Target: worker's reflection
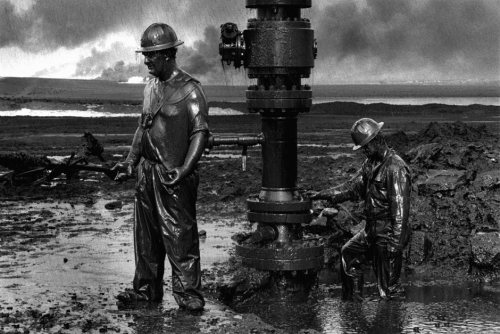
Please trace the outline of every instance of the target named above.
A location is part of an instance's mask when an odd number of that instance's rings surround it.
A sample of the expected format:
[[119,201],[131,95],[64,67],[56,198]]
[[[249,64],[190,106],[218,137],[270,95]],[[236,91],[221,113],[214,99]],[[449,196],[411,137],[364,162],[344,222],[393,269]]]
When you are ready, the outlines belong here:
[[344,302],[339,304],[339,316],[340,326],[342,329],[341,333],[381,333],[385,334],[396,333],[401,333],[404,327],[405,314],[402,301],[389,301],[381,300],[379,301],[361,303],[357,302]]

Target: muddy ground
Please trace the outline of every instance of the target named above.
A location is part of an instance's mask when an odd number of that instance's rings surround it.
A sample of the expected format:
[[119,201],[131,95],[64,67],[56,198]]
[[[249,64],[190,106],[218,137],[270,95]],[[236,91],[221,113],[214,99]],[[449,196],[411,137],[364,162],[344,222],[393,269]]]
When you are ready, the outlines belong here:
[[[237,259],[232,257],[236,236],[251,231],[252,227],[246,220],[246,197],[260,190],[261,161],[259,148],[250,148],[246,172],[241,171],[239,149],[218,147],[204,155],[199,166],[201,178],[198,206],[199,229],[205,232],[201,238],[203,281],[208,304],[203,314],[193,315],[179,310],[168,292],[163,303],[139,310],[118,310],[113,296],[130,285],[133,275],[132,210],[133,180],[118,184],[95,172],[81,172],[78,177],[68,180],[64,177],[36,186],[25,186],[4,181],[0,187],[0,238],[2,245],[0,252],[0,332],[15,333],[59,332],[182,333],[270,333],[291,332],[290,328],[266,324],[248,305],[266,284],[258,273],[242,269]],[[411,222],[414,236],[406,256],[406,283],[438,278],[449,282],[463,281],[497,283],[499,270],[498,239],[500,210],[499,139],[499,108],[437,106],[400,108],[384,105],[337,104],[323,107],[338,111],[330,114],[318,112],[299,116],[298,185],[300,189],[320,189],[344,181],[354,174],[363,157],[352,153],[349,132],[350,125],[361,115],[385,122],[388,139],[412,166],[414,173],[414,191]],[[97,119],[6,117],[0,121],[0,155],[16,152],[59,158],[82,150],[82,132],[91,131],[104,147],[105,165],[111,166],[125,156],[137,120],[129,118]],[[330,276],[323,274],[316,294],[326,293],[336,301],[340,296],[335,271],[338,266],[338,244],[342,242],[335,227],[327,228],[323,217],[314,221],[316,227],[307,229],[308,237],[315,238],[327,246],[325,265]],[[209,123],[216,134],[259,133],[260,121],[258,114],[226,117],[213,117]],[[353,233],[362,223],[341,212],[332,219],[336,222],[344,222]],[[346,208],[356,215],[358,207],[355,203],[345,203]],[[488,306],[497,314],[499,301]],[[316,203],[316,213],[328,203]],[[170,278],[165,275],[166,290],[170,285]]]

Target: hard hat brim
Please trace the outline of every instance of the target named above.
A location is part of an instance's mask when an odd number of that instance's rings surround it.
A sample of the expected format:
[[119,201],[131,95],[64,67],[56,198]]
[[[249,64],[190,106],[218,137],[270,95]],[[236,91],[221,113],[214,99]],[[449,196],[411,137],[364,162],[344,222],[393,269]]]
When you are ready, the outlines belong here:
[[139,53],[146,52],[150,52],[163,50],[176,47],[184,43],[183,41],[179,40],[176,41],[171,43],[168,43],[162,44],[146,47],[142,47],[139,49],[135,50],[135,52]]
[[357,150],[361,148],[369,142],[374,138],[375,138],[382,128],[384,124],[384,122],[380,122],[378,123],[377,124],[377,129],[368,137],[361,143],[359,145],[355,145],[353,148],[353,150]]

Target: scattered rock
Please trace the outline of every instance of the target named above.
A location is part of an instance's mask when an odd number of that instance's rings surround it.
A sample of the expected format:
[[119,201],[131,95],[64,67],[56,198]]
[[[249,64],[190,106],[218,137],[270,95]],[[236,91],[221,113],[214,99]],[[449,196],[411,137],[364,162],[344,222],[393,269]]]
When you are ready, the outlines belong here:
[[300,334],[319,334],[322,333],[313,329],[302,329],[297,333]]
[[117,201],[112,201],[105,204],[105,208],[109,210],[121,209],[123,205],[123,202],[120,200],[115,200]]
[[417,184],[419,195],[431,195],[437,193],[447,193],[456,190],[456,188],[463,184],[462,180],[465,175],[465,171],[448,169],[446,170],[428,170],[423,181],[418,181]]
[[473,187],[477,189],[478,190],[485,190],[494,188],[500,186],[500,169],[492,169],[494,170],[489,170],[481,173],[477,175],[473,183]]
[[413,231],[411,237],[409,244],[408,250],[407,259],[410,264],[416,264],[414,265],[422,264],[426,259],[429,254],[432,246],[431,242],[427,236],[426,232],[420,231]]
[[500,234],[497,232],[490,232],[488,233],[478,233],[471,238],[471,243],[473,259],[473,264],[479,267],[493,269],[500,269]]

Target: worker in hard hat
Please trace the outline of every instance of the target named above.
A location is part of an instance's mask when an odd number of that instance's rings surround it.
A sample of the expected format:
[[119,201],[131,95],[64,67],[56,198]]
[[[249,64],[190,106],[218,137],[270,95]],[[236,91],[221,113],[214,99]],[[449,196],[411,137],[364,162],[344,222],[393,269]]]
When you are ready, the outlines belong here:
[[147,83],[144,90],[143,111],[127,158],[113,168],[119,172],[115,180],[123,180],[131,176],[134,168],[136,172],[135,217],[134,232],[135,262],[136,266],[132,289],[128,289],[117,296],[121,303],[134,303],[138,301],[161,301],[163,297],[163,281],[165,256],[167,256],[172,270],[172,288],[175,299],[180,307],[192,311],[202,310],[205,303],[201,291],[201,279],[199,241],[195,207],[199,180],[196,165],[203,152],[208,134],[208,108],[204,92],[199,82],[179,67],[176,62],[177,47],[183,43],[169,25],[162,23],[154,23],[147,28],[141,37],[141,48],[135,52],[143,53],[144,63],[153,77]]
[[400,276],[402,265],[402,251],[408,240],[409,233],[408,220],[410,205],[411,181],[410,169],[403,159],[387,145],[381,131],[384,123],[375,121],[369,118],[362,118],[354,123],[351,129],[351,136],[354,143],[353,150],[360,150],[367,157],[358,173],[350,180],[341,185],[317,192],[313,191],[308,193],[311,199],[324,199],[334,204],[350,200],[364,199],[364,212],[366,220],[365,228],[354,236],[341,248],[341,267],[342,291],[343,299],[363,299],[363,272],[361,266],[368,258],[372,258],[380,297],[387,300],[400,289]]

